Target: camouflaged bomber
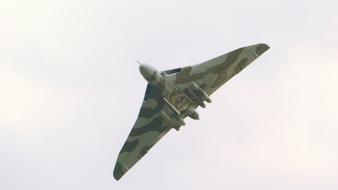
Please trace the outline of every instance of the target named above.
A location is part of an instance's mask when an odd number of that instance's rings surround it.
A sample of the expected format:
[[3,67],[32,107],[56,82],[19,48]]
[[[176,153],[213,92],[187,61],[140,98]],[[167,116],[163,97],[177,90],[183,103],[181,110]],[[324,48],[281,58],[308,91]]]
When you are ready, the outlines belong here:
[[195,109],[199,106],[206,107],[205,102],[211,103],[210,95],[231,78],[238,73],[252,62],[259,56],[269,49],[269,46],[265,44],[258,44],[250,46],[243,47],[200,64],[196,65],[159,72],[150,65],[140,64],[139,68],[142,75],[148,82],[143,102],[137,119],[128,137],[119,154],[113,173],[115,179],[118,180],[139,160],[172,128],[179,130],[180,127],[185,124],[184,120],[187,116],[193,119],[199,120],[199,116]]

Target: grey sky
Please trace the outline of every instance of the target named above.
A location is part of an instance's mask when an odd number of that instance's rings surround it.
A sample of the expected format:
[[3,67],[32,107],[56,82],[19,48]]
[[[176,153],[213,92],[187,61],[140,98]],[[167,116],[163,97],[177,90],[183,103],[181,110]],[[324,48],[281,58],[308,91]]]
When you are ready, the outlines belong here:
[[[59,1],[41,0],[25,1],[21,0],[5,1],[0,2],[0,190],[14,190],[135,189],[180,189],[291,190],[338,190],[338,100],[338,22],[338,2],[334,0],[269,1],[265,0],[239,1],[182,1],[176,0],[166,1],[96,0],[63,0]],[[200,121],[187,120],[187,125],[179,132],[172,131],[165,137],[119,182],[113,180],[112,171],[118,154],[138,114],[146,84],[139,72],[136,59],[149,63],[160,69],[168,69],[201,62],[240,47],[262,42],[269,44],[272,48],[213,95],[213,103],[200,112]]]

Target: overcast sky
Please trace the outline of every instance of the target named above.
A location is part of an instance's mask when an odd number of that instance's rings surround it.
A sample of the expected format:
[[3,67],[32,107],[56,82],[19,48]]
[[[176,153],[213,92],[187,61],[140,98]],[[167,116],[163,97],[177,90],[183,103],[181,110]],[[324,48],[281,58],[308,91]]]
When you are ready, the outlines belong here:
[[[58,0],[2,0],[0,7],[0,190],[94,190],[171,189],[292,190],[338,190],[338,12],[338,0],[286,0],[282,1],[260,0],[241,1],[155,0],[134,1],[128,0]],[[207,109],[199,109],[200,121],[186,120],[187,125],[178,132],[173,130],[166,136],[117,183],[113,178],[113,168],[118,154],[137,116],[147,84],[139,73],[136,59],[146,62],[161,70],[196,64],[237,48],[256,43],[266,43],[272,48],[211,96],[213,103],[207,105]]]

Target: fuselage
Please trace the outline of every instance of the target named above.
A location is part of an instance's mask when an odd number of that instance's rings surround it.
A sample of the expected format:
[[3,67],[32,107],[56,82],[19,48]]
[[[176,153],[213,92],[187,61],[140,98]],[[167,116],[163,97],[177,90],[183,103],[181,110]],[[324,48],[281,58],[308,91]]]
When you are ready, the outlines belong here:
[[[180,125],[185,125],[183,120],[187,115],[193,119],[199,119],[199,116],[195,109],[195,106],[200,106],[205,107],[205,104],[202,102],[206,99],[203,99],[198,91],[201,90],[198,86],[192,85],[184,90],[182,90],[178,87],[171,81],[172,77],[168,77],[164,72],[157,71],[153,66],[146,64],[140,64],[139,69],[141,74],[149,84],[154,86],[160,89],[162,95],[161,99],[168,105],[169,110],[164,109],[162,112],[170,117],[176,118]],[[207,101],[210,102],[210,98],[207,98]]]

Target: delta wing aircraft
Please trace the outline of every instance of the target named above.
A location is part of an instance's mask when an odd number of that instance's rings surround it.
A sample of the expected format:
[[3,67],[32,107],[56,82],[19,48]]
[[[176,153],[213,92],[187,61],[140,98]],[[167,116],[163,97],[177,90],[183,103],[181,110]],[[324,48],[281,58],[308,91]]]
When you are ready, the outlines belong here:
[[242,70],[262,54],[270,48],[265,44],[250,45],[252,46],[243,47],[200,64],[160,72],[151,66],[146,64],[140,64],[139,68],[140,72],[148,83],[145,93],[144,99],[137,119],[129,135],[118,156],[113,174],[115,179],[118,180],[156,144],[167,132],[173,128],[178,131],[185,124],[184,120],[187,116],[198,121],[199,117],[196,108],[200,106],[205,109],[206,105],[205,102],[211,103],[210,95],[231,78]]

